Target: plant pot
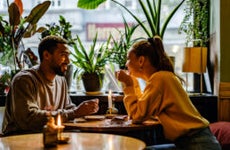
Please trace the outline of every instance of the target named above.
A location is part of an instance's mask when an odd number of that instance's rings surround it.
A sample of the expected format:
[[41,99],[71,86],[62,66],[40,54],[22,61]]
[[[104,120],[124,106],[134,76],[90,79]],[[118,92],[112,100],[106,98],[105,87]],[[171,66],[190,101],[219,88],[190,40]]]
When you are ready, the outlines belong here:
[[84,87],[86,92],[96,92],[101,91],[101,89],[103,85],[103,81],[104,75],[102,74],[98,75],[97,73],[85,73],[82,75],[82,79]]

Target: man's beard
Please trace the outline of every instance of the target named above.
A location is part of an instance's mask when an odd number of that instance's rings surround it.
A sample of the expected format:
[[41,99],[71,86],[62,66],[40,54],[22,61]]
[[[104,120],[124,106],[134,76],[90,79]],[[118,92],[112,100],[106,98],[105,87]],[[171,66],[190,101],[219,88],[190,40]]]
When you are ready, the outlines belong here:
[[64,72],[62,71],[60,66],[56,67],[53,68],[53,69],[55,73],[56,74],[60,76],[65,76],[66,72]]

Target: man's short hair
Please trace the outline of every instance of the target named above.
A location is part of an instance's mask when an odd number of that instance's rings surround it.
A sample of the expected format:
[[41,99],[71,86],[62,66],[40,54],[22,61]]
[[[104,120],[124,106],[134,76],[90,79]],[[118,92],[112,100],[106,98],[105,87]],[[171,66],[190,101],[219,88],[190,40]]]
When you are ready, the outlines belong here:
[[44,51],[48,51],[49,53],[53,54],[53,53],[55,50],[57,46],[57,44],[67,44],[68,42],[66,40],[59,36],[49,35],[51,36],[46,36],[46,37],[42,39],[38,47],[38,51],[40,59],[41,62],[43,59],[43,53]]

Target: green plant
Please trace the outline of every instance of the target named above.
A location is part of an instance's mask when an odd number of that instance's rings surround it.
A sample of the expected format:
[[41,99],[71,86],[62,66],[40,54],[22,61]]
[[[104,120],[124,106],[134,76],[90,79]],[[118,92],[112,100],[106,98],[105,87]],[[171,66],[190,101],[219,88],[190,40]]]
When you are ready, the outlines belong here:
[[209,37],[208,36],[209,32],[208,25],[208,0],[187,0],[185,10],[184,8],[185,15],[181,24],[178,31],[180,33],[184,32],[186,35],[186,43],[185,41],[186,46],[188,46],[190,42],[194,44],[194,46],[207,46]]
[[40,27],[41,28],[37,28],[37,23],[40,19],[45,13],[49,7],[51,2],[50,1],[46,1],[40,4],[39,4],[33,8],[28,16],[24,17],[22,17],[23,10],[23,6],[21,0],[16,0],[13,2],[9,5],[9,4],[8,0],[8,7],[9,21],[4,20],[3,17],[0,17],[0,44],[7,47],[4,47],[1,46],[0,51],[2,55],[1,59],[3,63],[11,63],[7,61],[12,59],[14,66],[15,70],[23,68],[21,60],[21,58],[23,55],[24,50],[23,49],[21,53],[18,52],[20,52],[19,48],[22,43],[22,38],[28,38],[38,32],[42,32],[44,28]]
[[74,57],[71,60],[72,63],[78,67],[74,74],[74,78],[76,75],[76,73],[82,74],[83,73],[95,73],[99,74],[103,73],[105,65],[110,58],[108,50],[109,49],[108,46],[110,42],[111,37],[106,41],[108,42],[101,44],[98,48],[97,41],[97,34],[96,34],[92,44],[89,50],[83,45],[81,39],[77,35],[76,41],[73,45],[74,50],[75,51],[70,54]]
[[11,76],[8,72],[6,72],[2,75],[0,75],[0,94],[4,93],[6,89],[6,88],[10,86]]
[[135,24],[129,25],[123,16],[124,27],[124,32],[120,31],[117,31],[120,33],[120,37],[119,40],[114,39],[114,37],[112,37],[112,47],[110,51],[109,50],[110,55],[110,59],[112,63],[113,62],[119,65],[120,68],[125,68],[125,66],[127,59],[127,53],[132,44],[137,40],[138,40],[138,38],[134,39],[132,39],[133,34],[135,30],[138,26],[139,25],[133,25]]
[[42,35],[42,39],[43,38],[49,35],[53,35],[60,36],[68,41],[69,46],[70,45],[74,43],[74,39],[72,37],[72,33],[70,29],[71,29],[72,25],[71,26],[70,22],[66,21],[64,17],[61,14],[59,17],[59,24],[51,23],[53,24],[46,24],[45,27],[46,25],[46,30],[42,32],[41,37]]
[[102,87],[103,83],[104,76],[105,66],[107,62],[110,58],[109,51],[108,53],[109,49],[108,47],[110,42],[111,36],[108,39],[106,43],[102,43],[101,45],[98,45],[97,40],[97,34],[96,34],[92,44],[89,49],[86,48],[82,43],[82,42],[78,36],[77,35],[76,41],[73,45],[74,50],[75,51],[70,54],[74,57],[70,60],[77,68],[75,72],[74,70],[74,76],[75,78],[78,73],[78,79],[81,78],[83,82],[85,90],[88,92],[100,91]]
[[[147,35],[148,37],[152,37],[156,35],[160,36],[163,40],[163,38],[165,31],[166,28],[169,22],[173,16],[185,0],[182,0],[171,12],[166,19],[162,25],[161,20],[161,12],[162,0],[152,0],[145,0],[145,2],[142,0],[140,0],[138,1],[140,5],[146,20],[141,20],[141,17],[138,16],[129,10],[126,6],[115,0],[110,0],[113,2],[117,4],[126,10],[137,22],[142,28]],[[87,0],[79,0],[78,3],[78,7],[86,9],[93,9],[97,8],[100,4],[106,1],[107,0],[97,0],[93,1]],[[145,22],[147,22],[147,26],[146,24]]]

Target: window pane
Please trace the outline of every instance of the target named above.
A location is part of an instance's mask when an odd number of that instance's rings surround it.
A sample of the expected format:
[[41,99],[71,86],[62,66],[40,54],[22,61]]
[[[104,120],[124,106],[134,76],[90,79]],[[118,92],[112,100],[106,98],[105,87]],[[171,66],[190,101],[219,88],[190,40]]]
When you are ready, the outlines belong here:
[[[43,26],[46,24],[53,24],[51,23],[59,24],[59,15],[64,16],[66,20],[72,25],[72,33],[74,38],[76,34],[79,35],[83,42],[83,43],[90,44],[92,38],[96,32],[100,30],[101,41],[104,41],[109,34],[109,32],[114,32],[115,35],[117,28],[123,28],[122,24],[123,24],[122,14],[124,15],[128,23],[136,23],[134,19],[123,9],[116,4],[111,1],[107,1],[103,4],[96,10],[85,10],[77,8],[76,0],[68,0],[67,4],[61,3],[61,0],[51,0],[52,4],[48,11],[42,18],[38,23],[39,26]],[[175,57],[175,72],[186,80],[186,73],[182,73],[183,53],[183,49],[185,41],[185,36],[182,34],[178,34],[178,28],[181,22],[183,17],[183,13],[184,5],[177,11],[175,15],[169,23],[163,39],[165,49],[168,55]],[[162,23],[175,6],[179,3],[178,0],[163,0],[162,3],[161,21]],[[122,0],[118,2],[120,2],[128,7],[130,11],[135,12],[136,15],[144,18],[143,14],[140,10],[140,6],[138,0]],[[24,16],[28,14],[32,7],[45,0],[36,0],[37,4],[31,1],[26,0],[22,0],[24,5]],[[34,46],[39,42],[40,36],[39,34],[27,39],[23,39],[26,47]],[[188,90],[193,90],[193,79],[192,75],[188,73]],[[141,36],[146,35],[139,29],[135,36]],[[63,9],[56,9],[57,7],[60,8],[61,7]],[[89,25],[92,25],[89,31]],[[5,4],[1,2],[1,6]]]

